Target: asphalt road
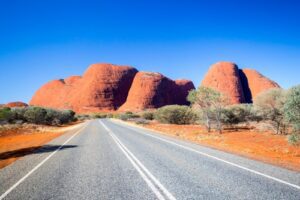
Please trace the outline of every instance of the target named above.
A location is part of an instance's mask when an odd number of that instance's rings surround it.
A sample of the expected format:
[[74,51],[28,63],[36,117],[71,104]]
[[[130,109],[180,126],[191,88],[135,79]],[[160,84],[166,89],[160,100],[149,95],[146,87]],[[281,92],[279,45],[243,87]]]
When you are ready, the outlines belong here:
[[39,150],[18,160],[13,164],[0,170],[0,199],[40,199],[124,199],[128,200],[135,199],[139,200],[150,199],[248,199],[261,199],[265,200],[274,199],[300,200],[300,173],[295,172],[241,157],[161,135],[151,131],[127,125],[120,122],[105,119],[87,122],[80,127],[54,140]]

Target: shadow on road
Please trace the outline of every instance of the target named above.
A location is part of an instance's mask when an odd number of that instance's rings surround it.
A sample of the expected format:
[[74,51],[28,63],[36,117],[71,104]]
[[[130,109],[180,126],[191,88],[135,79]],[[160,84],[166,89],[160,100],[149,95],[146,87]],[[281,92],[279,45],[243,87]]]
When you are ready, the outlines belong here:
[[[56,151],[60,146],[61,145],[46,145],[44,146],[38,146],[26,148],[5,152],[0,153],[0,160],[4,160],[6,159],[22,157],[31,154],[38,154],[50,152]],[[77,147],[77,145],[63,145],[58,151],[63,150]]]

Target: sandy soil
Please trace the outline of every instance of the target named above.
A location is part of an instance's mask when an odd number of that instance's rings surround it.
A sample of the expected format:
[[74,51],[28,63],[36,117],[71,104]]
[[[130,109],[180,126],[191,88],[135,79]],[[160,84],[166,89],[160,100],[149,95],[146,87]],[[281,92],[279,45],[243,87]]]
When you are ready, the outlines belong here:
[[43,145],[49,142],[55,138],[63,134],[68,130],[75,126],[53,127],[49,126],[27,125],[12,125],[14,126],[1,127],[0,132],[0,169],[10,164],[20,158],[24,156],[29,154]]
[[214,148],[251,158],[297,171],[300,171],[300,147],[289,145],[285,136],[279,135],[275,135],[269,132],[260,132],[253,130],[241,129],[236,131],[234,130],[225,130],[223,134],[213,133],[208,133],[201,126],[193,125],[178,125],[160,124],[155,122],[143,126],[160,132],[169,135],[177,137]]

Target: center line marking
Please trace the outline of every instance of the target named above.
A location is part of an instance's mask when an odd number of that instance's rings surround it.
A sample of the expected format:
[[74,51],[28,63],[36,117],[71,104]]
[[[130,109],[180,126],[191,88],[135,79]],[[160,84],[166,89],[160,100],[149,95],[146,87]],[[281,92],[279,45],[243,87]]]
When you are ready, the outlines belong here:
[[[171,200],[176,200],[176,199],[151,173],[128,149],[115,135],[103,122],[99,120],[99,122],[105,129],[113,139],[121,150],[132,164],[134,167],[138,172],[157,197],[159,200],[163,200],[167,199],[164,197],[166,197]],[[162,193],[157,189],[158,187],[162,192]]]

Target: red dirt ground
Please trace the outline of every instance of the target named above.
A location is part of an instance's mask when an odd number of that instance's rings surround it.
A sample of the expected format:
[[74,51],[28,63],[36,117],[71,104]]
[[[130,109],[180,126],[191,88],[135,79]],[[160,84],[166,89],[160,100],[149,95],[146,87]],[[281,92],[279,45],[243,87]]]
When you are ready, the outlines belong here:
[[42,145],[47,143],[57,137],[63,134],[65,132],[59,131],[59,128],[48,128],[49,130],[44,126],[42,130],[37,130],[31,127],[21,127],[23,128],[12,129],[8,130],[0,131],[0,169],[10,164],[20,158],[24,156],[41,147]]

